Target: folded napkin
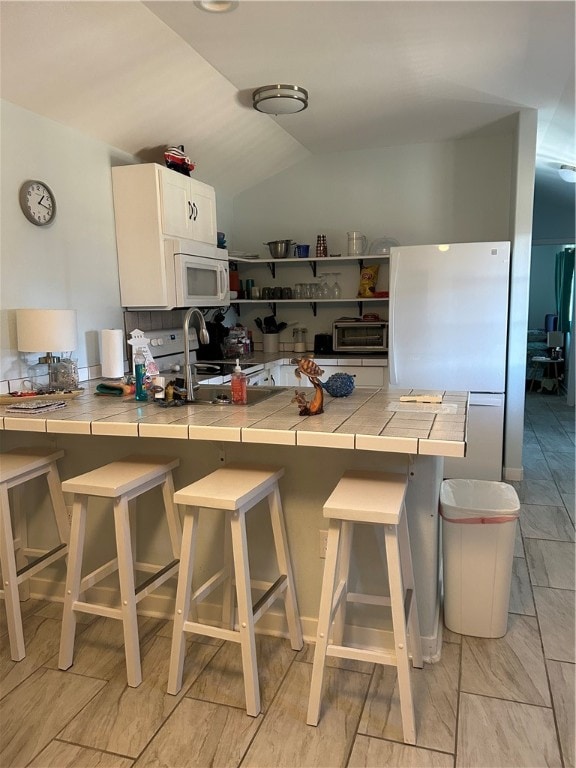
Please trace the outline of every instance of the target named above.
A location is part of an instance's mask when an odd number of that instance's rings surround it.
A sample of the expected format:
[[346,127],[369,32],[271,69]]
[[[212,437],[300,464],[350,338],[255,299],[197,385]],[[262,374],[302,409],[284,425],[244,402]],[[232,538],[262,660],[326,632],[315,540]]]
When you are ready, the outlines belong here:
[[103,395],[116,396],[120,397],[126,395],[133,394],[135,390],[134,385],[129,385],[122,382],[111,381],[107,381],[97,385],[96,390],[96,395]]

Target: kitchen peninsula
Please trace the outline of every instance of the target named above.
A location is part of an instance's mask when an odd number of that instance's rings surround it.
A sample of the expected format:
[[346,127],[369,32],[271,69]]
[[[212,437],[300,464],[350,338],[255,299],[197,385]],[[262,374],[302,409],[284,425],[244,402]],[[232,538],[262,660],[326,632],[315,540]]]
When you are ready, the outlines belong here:
[[[232,461],[273,463],[286,467],[281,486],[304,635],[314,638],[323,567],[319,551],[319,529],[328,528],[321,507],[346,469],[408,471],[410,475],[407,504],[423,645],[426,659],[438,659],[441,642],[440,623],[440,583],[438,503],[444,456],[465,455],[468,396],[466,392],[434,392],[443,396],[440,403],[401,402],[401,395],[421,393],[358,386],[348,398],[325,397],[325,413],[311,417],[300,416],[294,398],[294,388],[279,388],[268,398],[247,406],[192,404],[164,409],[153,403],[141,404],[131,398],[95,397],[96,382],[89,382],[85,392],[61,409],[39,415],[15,415],[0,407],[4,449],[31,444],[52,444],[67,452],[60,465],[63,480],[133,452],[179,456],[181,466],[174,472],[177,489]],[[380,582],[370,565],[379,556],[372,538],[360,531],[356,575],[365,592],[380,591]],[[270,552],[269,531],[263,525],[250,536],[256,542],[251,557],[253,572],[266,578]],[[161,560],[163,544],[151,522],[138,530],[138,541]],[[87,540],[94,556],[103,545],[101,521],[89,527]],[[262,623],[261,629],[274,633],[284,632],[281,615],[272,613]],[[162,603],[142,602],[143,611],[170,613],[170,591]],[[357,616],[350,607],[350,629],[362,637],[363,605]],[[203,543],[201,557],[205,564],[221,554],[212,552],[210,532]],[[371,616],[367,624],[387,635],[390,626],[383,617]]]

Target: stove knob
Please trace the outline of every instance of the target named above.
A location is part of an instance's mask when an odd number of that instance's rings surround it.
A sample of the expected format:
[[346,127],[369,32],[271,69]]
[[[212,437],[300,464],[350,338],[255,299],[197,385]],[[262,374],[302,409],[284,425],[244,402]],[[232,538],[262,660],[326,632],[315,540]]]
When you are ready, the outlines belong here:
[[160,342],[157,339],[151,339],[151,346],[155,346]]
[[181,370],[181,366],[179,364],[176,364],[172,365],[170,370],[173,372],[178,372]]

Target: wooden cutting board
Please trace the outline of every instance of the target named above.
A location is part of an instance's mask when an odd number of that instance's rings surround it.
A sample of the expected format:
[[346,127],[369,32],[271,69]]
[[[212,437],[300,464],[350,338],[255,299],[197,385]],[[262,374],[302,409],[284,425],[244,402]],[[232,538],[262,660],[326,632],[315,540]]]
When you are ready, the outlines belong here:
[[36,401],[67,400],[75,398],[86,391],[83,389],[62,393],[55,393],[36,395],[15,396],[13,395],[0,395],[0,405],[9,405],[23,402]]

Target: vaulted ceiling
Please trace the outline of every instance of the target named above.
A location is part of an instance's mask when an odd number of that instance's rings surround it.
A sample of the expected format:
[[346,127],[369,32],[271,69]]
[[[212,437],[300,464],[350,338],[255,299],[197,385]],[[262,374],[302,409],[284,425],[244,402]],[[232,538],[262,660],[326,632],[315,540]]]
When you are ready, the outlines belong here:
[[[400,0],[241,0],[233,13],[207,13],[189,0],[150,2],[27,2],[1,2],[1,97],[142,158],[161,162],[164,146],[181,143],[197,165],[197,176],[232,195],[312,154],[367,149],[456,138],[485,127],[525,107],[538,110],[537,178],[541,184],[560,185],[557,170],[561,163],[576,165],[574,121],[574,2]],[[310,108],[299,114],[275,117],[257,113],[251,106],[251,91],[259,86],[277,82],[299,84],[310,91]]]

